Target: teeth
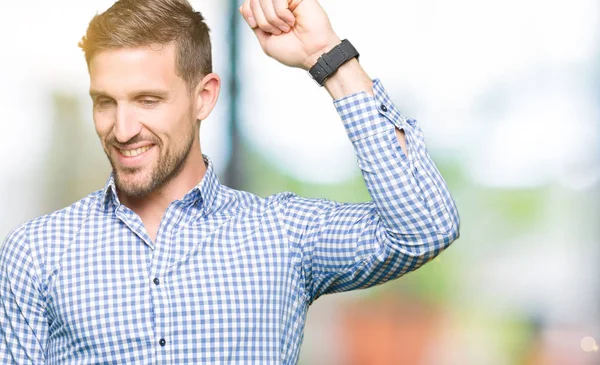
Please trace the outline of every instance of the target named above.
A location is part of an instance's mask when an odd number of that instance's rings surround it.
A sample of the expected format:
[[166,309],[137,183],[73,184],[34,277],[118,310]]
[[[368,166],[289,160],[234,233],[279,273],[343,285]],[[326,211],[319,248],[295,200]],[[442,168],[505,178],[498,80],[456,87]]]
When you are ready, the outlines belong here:
[[120,149],[121,154],[128,157],[133,157],[145,152],[151,148],[151,146],[144,146],[146,147],[141,147],[137,149],[133,150],[124,150]]

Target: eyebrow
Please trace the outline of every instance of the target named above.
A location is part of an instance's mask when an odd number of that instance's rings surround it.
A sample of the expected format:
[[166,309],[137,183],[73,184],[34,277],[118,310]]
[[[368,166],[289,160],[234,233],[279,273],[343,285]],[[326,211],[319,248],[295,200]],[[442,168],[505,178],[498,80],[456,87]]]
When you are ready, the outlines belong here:
[[[138,90],[130,93],[129,95],[135,97],[144,96],[142,95],[154,96],[162,98],[166,98],[169,94],[168,90],[156,89],[144,89],[142,90]],[[91,89],[89,92],[90,97],[93,98],[101,97],[105,97],[114,98],[110,94],[104,91],[100,90],[95,90]]]

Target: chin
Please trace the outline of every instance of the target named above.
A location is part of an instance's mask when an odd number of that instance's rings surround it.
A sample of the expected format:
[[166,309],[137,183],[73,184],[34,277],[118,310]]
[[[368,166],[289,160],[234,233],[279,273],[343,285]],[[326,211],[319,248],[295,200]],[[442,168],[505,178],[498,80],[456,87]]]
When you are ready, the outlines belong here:
[[115,176],[115,182],[117,189],[127,196],[136,197],[142,197],[147,195],[151,192],[153,188],[151,179],[150,174],[140,171],[133,173],[130,172],[116,171]]

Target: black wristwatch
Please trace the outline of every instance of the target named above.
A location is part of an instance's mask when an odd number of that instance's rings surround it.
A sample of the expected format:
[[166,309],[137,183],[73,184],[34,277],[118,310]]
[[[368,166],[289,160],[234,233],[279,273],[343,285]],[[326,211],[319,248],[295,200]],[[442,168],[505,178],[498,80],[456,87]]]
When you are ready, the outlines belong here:
[[341,65],[355,57],[358,59],[359,55],[358,51],[354,47],[346,38],[343,41],[328,52],[322,55],[313,66],[309,69],[309,73],[314,80],[322,87],[327,79],[338,70]]

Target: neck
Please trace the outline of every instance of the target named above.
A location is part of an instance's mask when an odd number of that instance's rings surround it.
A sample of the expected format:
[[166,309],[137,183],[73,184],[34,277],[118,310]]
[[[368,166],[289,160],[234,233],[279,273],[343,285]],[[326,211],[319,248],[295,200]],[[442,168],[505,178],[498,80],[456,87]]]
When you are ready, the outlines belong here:
[[154,240],[159,225],[168,207],[173,201],[181,199],[195,186],[200,183],[206,172],[206,168],[198,140],[196,139],[181,171],[164,185],[156,189],[149,194],[143,197],[132,197],[119,193],[119,198],[122,203],[136,213],[142,220],[150,236]]

